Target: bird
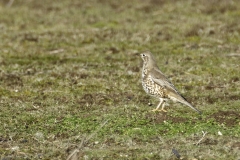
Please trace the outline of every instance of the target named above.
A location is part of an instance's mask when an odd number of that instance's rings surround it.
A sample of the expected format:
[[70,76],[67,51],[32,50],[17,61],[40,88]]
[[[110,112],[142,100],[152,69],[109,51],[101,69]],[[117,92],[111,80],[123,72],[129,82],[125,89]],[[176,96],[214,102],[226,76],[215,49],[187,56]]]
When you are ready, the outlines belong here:
[[156,108],[151,111],[160,111],[167,112],[164,108],[167,100],[171,100],[175,102],[179,102],[186,105],[194,110],[200,114],[201,114],[201,112],[190,104],[177,90],[175,87],[160,70],[155,59],[154,58],[153,54],[149,51],[145,51],[139,55],[141,56],[141,57],[143,61],[142,76],[142,85],[145,92],[150,95],[154,97],[159,99],[160,101]]

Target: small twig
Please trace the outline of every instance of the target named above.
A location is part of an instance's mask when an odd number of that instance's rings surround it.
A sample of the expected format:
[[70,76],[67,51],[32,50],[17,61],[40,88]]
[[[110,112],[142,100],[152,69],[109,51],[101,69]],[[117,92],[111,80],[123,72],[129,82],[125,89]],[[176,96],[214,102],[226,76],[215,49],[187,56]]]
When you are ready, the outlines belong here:
[[76,157],[76,153],[80,152],[79,151],[79,149],[75,149],[68,157],[67,160],[74,159],[76,159],[75,155]]
[[78,145],[78,149],[81,149],[83,145],[86,141],[86,137],[83,137],[80,144]]
[[59,53],[64,52],[64,49],[60,48],[60,49],[53,50],[48,53],[52,54],[56,54]]
[[204,138],[206,136],[207,132],[202,131],[203,135],[201,139],[196,143],[195,144],[195,145],[199,145]]
[[225,55],[228,56],[233,57],[236,56],[234,57],[240,56],[240,53],[233,53]]
[[88,141],[93,137],[94,137],[99,130],[103,127],[105,126],[108,121],[107,119],[105,122],[101,124],[101,126],[90,135],[86,138],[87,137],[83,137],[82,141],[81,142],[75,150],[68,156],[67,160],[73,159],[71,160],[76,159],[77,159],[76,156],[77,153],[81,151],[80,150],[84,145],[87,141]]
[[100,127],[94,132],[89,136],[88,135],[88,139],[87,137],[85,141],[86,142],[92,138],[94,136],[95,136],[98,131],[100,131],[100,129],[104,126],[105,126],[108,121],[107,119],[104,123],[102,123]]

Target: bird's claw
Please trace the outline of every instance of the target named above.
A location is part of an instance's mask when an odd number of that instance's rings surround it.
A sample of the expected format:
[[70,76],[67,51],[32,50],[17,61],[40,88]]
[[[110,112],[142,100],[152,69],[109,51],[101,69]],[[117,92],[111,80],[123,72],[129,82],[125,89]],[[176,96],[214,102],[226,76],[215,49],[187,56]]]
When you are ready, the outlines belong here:
[[154,112],[158,112],[156,111],[161,112],[168,112],[164,109],[154,109],[150,111]]

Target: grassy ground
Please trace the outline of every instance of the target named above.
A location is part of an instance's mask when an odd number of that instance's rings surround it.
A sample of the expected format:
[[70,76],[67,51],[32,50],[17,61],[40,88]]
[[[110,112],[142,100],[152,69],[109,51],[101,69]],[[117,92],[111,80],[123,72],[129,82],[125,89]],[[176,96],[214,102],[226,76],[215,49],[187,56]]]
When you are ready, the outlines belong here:
[[[30,0],[20,1],[16,0],[10,5],[8,0],[1,0],[0,5],[0,121],[0,158],[5,160],[16,159],[142,159],[177,159],[176,151],[181,155],[181,159],[240,159],[240,95],[239,89],[240,85],[240,46],[240,1],[217,1],[202,0],[198,1],[186,0],[175,1],[171,0],[134,0],[130,2],[126,0],[119,1],[101,0],[82,1],[74,0],[50,1],[46,0],[36,1]],[[169,102],[168,113],[154,113],[149,111],[157,105],[158,101],[145,94],[142,88],[140,79],[142,62],[138,53],[147,50],[153,51],[161,70],[165,73],[187,100],[203,112],[202,116],[197,115],[194,111],[183,105]]]

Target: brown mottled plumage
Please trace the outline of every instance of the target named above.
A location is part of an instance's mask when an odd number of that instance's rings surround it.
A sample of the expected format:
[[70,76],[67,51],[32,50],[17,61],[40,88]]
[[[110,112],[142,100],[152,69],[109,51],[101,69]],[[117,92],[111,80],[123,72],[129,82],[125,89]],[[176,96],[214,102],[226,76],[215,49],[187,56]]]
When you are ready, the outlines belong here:
[[[200,111],[195,108],[182,96],[180,94],[176,89],[173,84],[169,81],[159,69],[153,56],[151,52],[147,51],[141,54],[141,58],[143,59],[142,81],[142,85],[145,92],[155,97],[160,99],[160,103],[158,104],[157,108],[152,111],[162,111],[166,112],[166,110],[164,110],[165,102],[166,100],[170,99],[174,101],[177,101],[184,104],[188,106],[199,113],[201,113]],[[159,110],[159,106],[160,107],[162,106],[161,110]]]

